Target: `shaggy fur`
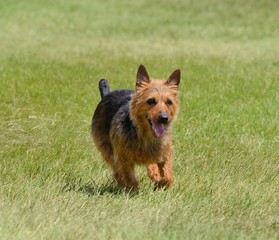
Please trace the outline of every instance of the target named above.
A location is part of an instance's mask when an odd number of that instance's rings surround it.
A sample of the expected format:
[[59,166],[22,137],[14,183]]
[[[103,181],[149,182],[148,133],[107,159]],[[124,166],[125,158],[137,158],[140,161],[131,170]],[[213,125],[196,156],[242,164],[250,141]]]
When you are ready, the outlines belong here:
[[168,188],[173,182],[173,177],[171,161],[173,151],[171,133],[172,124],[176,117],[178,109],[178,87],[180,80],[180,70],[174,71],[168,79],[162,81],[150,79],[146,69],[143,65],[139,65],[136,81],[136,91],[128,90],[119,90],[110,92],[109,83],[104,79],[100,80],[99,87],[102,100],[98,105],[94,113],[92,121],[92,135],[96,146],[101,153],[105,161],[111,168],[115,179],[119,185],[125,188],[129,188],[138,189],[138,184],[134,171],[135,165],[145,165],[150,179],[154,182],[156,188],[161,187]]

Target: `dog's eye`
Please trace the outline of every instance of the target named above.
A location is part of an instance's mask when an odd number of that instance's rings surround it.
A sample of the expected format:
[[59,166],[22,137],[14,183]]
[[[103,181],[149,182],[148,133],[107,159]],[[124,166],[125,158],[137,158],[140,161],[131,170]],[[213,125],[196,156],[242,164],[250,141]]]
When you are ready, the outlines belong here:
[[166,103],[167,106],[171,106],[172,105],[172,101],[171,100],[167,100]]
[[149,105],[155,105],[156,103],[155,99],[153,97],[152,99],[148,99],[147,102]]

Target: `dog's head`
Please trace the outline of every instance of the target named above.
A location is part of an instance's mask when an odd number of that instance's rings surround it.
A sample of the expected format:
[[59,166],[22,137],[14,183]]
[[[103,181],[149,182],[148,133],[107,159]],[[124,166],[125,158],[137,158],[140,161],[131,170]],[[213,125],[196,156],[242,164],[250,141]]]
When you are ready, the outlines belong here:
[[178,88],[180,81],[180,70],[175,70],[167,80],[151,80],[144,65],[140,65],[137,73],[136,84],[136,91],[132,98],[131,105],[131,115],[134,120],[139,127],[141,127],[145,134],[147,134],[151,132],[152,136],[159,138],[164,136],[168,131],[169,127],[175,118],[178,110]]

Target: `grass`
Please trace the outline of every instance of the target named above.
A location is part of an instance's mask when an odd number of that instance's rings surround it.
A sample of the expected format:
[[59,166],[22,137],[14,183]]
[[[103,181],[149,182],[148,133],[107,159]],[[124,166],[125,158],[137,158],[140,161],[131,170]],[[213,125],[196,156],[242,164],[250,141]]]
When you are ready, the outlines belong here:
[[[278,1],[246,1],[178,1],[83,1],[67,0],[51,1],[12,1],[0,3],[0,177],[0,239],[9,239],[279,239],[279,110],[279,60]],[[176,67],[182,70],[180,115],[174,127],[174,140],[175,156],[173,160],[175,179],[175,185],[169,191],[154,191],[143,168],[136,169],[141,189],[138,195],[123,192],[112,183],[110,174],[93,144],[90,135],[90,122],[95,107],[100,99],[96,83],[102,77],[109,79],[112,89],[134,88],[136,70],[140,63],[145,63],[152,77],[167,77]]]

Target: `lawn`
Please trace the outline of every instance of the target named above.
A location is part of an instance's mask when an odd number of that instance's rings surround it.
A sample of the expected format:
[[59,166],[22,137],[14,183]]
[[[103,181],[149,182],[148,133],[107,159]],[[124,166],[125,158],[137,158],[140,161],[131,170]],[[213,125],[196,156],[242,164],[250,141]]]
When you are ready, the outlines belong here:
[[[0,2],[0,204],[0,239],[213,239],[279,239],[279,23],[279,2],[275,0],[241,1],[204,0],[198,1],[164,0],[149,1],[53,0],[5,1]],[[144,64],[153,78],[166,78],[177,68],[181,68],[180,111],[174,127],[173,138],[175,155],[173,161],[175,185],[167,191],[154,191],[143,167],[136,168],[141,190],[137,194],[130,194],[117,188],[91,139],[90,126],[93,112],[100,99],[97,82],[103,77],[109,80],[112,89],[134,88],[136,73],[139,64]]]

